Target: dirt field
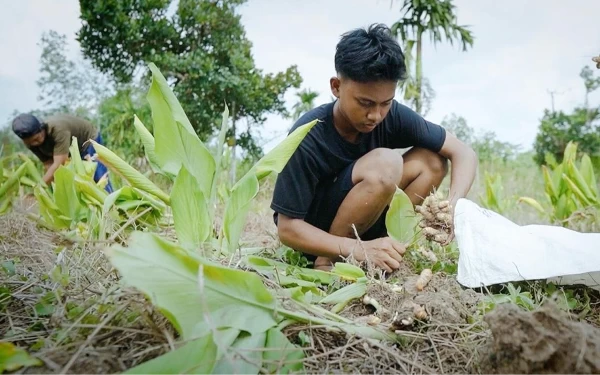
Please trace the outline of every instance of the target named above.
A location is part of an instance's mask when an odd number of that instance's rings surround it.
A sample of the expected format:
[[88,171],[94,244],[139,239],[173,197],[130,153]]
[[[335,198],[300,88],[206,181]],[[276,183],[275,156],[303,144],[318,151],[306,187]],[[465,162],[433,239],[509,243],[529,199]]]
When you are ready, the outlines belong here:
[[[304,363],[307,373],[562,373],[600,373],[600,330],[574,315],[561,311],[553,305],[545,305],[532,311],[526,311],[511,304],[501,304],[486,315],[483,309],[490,291],[476,291],[460,287],[452,273],[437,271],[422,292],[415,288],[419,264],[408,258],[401,270],[383,280],[371,272],[367,295],[378,302],[379,310],[358,300],[341,310],[341,315],[363,324],[374,316],[380,319],[378,326],[401,333],[404,342],[394,344],[337,333],[323,328],[297,324],[289,326],[284,331],[292,342],[304,348],[306,355]],[[0,274],[0,336],[42,360],[41,365],[19,369],[19,373],[119,373],[175,348],[177,334],[168,321],[137,292],[120,286],[118,274],[112,268],[102,251],[107,243],[73,242],[36,226],[26,215],[26,209],[18,206],[13,213],[0,217],[0,248],[2,252],[2,270]],[[275,248],[278,244],[266,210],[254,213],[247,227],[246,239],[254,239],[257,245]],[[588,304],[593,310],[585,315],[589,322],[598,324],[598,296],[589,291],[592,298]],[[427,317],[421,320],[414,318],[414,304],[424,308]],[[253,237],[247,233],[261,233]]]

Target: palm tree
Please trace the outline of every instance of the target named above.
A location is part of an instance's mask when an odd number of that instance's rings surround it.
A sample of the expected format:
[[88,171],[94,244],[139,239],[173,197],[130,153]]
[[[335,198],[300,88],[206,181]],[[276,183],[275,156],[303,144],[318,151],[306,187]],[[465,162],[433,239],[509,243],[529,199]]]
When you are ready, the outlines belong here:
[[296,93],[298,100],[293,106],[292,109],[293,109],[292,118],[295,121],[299,119],[303,114],[312,109],[315,105],[314,103],[319,94],[318,92],[309,89],[305,89]]
[[[471,31],[465,26],[458,25],[454,11],[455,7],[450,0],[403,0],[401,11],[404,11],[403,17],[392,25],[392,32],[396,37],[400,36],[405,45],[405,56],[408,74],[408,78],[404,85],[405,100],[412,101],[417,112],[422,114],[423,104],[422,44],[423,34],[428,32],[434,45],[441,42],[443,37],[452,45],[457,38],[462,45],[462,50],[466,51],[468,47],[473,45],[474,39]],[[413,49],[416,45],[416,55],[414,73],[412,68],[413,58]]]

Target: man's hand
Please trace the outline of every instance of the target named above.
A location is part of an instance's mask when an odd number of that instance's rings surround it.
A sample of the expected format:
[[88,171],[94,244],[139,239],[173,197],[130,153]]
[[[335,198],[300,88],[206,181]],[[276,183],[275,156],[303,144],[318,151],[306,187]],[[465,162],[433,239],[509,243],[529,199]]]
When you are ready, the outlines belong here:
[[402,255],[405,253],[406,249],[405,245],[398,242],[389,237],[384,237],[369,241],[362,242],[362,248],[354,250],[353,254],[355,259],[362,262],[367,259],[373,263],[376,266],[389,273],[399,268],[402,261]]

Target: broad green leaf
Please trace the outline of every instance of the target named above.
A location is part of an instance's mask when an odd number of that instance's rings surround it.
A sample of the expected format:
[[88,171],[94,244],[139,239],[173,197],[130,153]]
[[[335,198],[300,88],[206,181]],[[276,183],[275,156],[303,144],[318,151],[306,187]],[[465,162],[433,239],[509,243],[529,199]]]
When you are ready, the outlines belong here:
[[107,148],[91,140],[98,155],[98,159],[108,168],[118,174],[134,187],[154,195],[167,204],[169,204],[169,196],[165,193],[140,172],[135,169]]
[[28,177],[25,175],[26,176],[22,176],[19,180],[20,184],[26,186],[30,187],[34,187],[36,184],[36,182],[32,180]]
[[567,145],[564,151],[563,160],[563,164],[566,164],[570,162],[575,162],[576,157],[577,153],[577,149],[578,147],[576,142],[570,141]]
[[328,285],[332,283],[334,279],[334,275],[332,273],[319,270],[298,267],[290,265],[286,263],[263,257],[251,255],[244,258],[244,263],[249,267],[260,273],[269,275],[276,272],[281,275],[293,275],[303,280]]
[[546,211],[539,202],[532,198],[528,197],[523,197],[519,198],[518,203],[525,203],[529,205],[534,208],[543,215],[547,215]]
[[549,168],[543,164],[542,169],[545,186],[545,190],[552,202],[555,202],[558,198],[558,185],[555,184],[553,179],[550,174]]
[[55,202],[50,196],[47,190],[42,187],[41,185],[37,185],[34,189],[34,195],[38,201],[39,211],[42,218],[44,222],[53,227],[57,229],[62,229],[69,228],[71,224],[71,218],[63,218],[58,207]]
[[[31,179],[37,183],[41,182],[42,180],[42,176],[31,160],[31,159],[26,156],[26,155],[19,153],[19,156],[22,161],[27,164],[26,169],[27,167],[27,173]],[[1,177],[1,172],[0,175]]]
[[[275,301],[273,297],[262,283],[258,275],[213,264],[154,234],[135,231],[130,237],[130,246],[126,248],[116,245],[109,249],[108,254],[112,263],[121,274],[126,283],[140,290],[150,298],[154,305],[161,309],[185,339],[190,339],[195,326],[204,319],[203,313],[210,314],[212,324],[218,328],[230,327],[253,332],[263,332],[276,324],[274,319]],[[203,268],[203,293],[199,291],[198,272],[201,264]]]
[[404,244],[411,244],[415,236],[417,226],[419,219],[415,212],[409,197],[401,189],[397,188],[386,215],[386,226],[389,236],[395,240]]
[[586,207],[592,205],[592,203],[588,198],[585,193],[581,190],[579,185],[577,184],[570,178],[565,174],[564,173],[563,177],[566,182],[571,190],[571,191],[580,202],[583,207]]
[[341,305],[336,307],[333,312],[338,312],[349,302],[354,299],[359,298],[365,295],[367,291],[367,286],[366,282],[358,282],[346,286],[330,294],[318,302],[321,304],[337,304]]
[[600,198],[598,190],[597,183],[591,159],[588,154],[584,154],[581,159],[580,172],[587,184],[590,188],[595,198]]
[[223,222],[223,232],[227,241],[228,246],[227,250],[231,253],[238,247],[241,234],[245,225],[246,217],[252,203],[252,199],[256,196],[259,190],[259,183],[254,174],[246,174],[233,188],[226,206]]
[[151,106],[154,125],[155,151],[156,157],[161,169],[173,175],[177,175],[181,166],[185,165],[189,172],[198,180],[205,197],[211,197],[211,189],[215,168],[215,160],[206,147],[200,140],[190,123],[180,104],[157,67],[152,62],[149,66],[152,73],[152,83],[148,93],[147,98]]
[[10,189],[18,183],[20,178],[26,173],[27,169],[27,163],[32,163],[29,161],[24,163],[5,181],[0,186],[0,197],[4,197]]
[[108,194],[105,190],[101,188],[92,181],[85,178],[79,175],[74,175],[74,183],[77,191],[84,197],[85,197],[99,207],[102,207],[106,198],[107,198]]
[[314,120],[297,128],[280,143],[266,155],[258,161],[248,173],[254,173],[259,181],[260,180],[267,176],[272,172],[276,173],[280,173],[287,163],[290,158],[296,150],[298,146],[312,128],[318,121]]
[[561,195],[555,207],[555,216],[558,220],[562,220],[567,219],[570,215],[571,213],[569,208],[568,199],[566,194],[562,194],[564,195]]
[[121,188],[114,191],[107,196],[104,201],[102,211],[103,216],[107,214],[115,204],[124,190],[124,188]]
[[[216,168],[212,182],[210,193],[209,207],[215,207],[217,202],[216,203],[217,192],[221,186],[217,186],[218,179],[221,173],[222,167],[223,152],[225,139],[228,128],[229,115],[229,111],[227,106],[225,106],[225,109],[222,114],[222,120],[220,132],[217,141],[217,150],[215,162]],[[211,222],[213,222],[215,210],[210,209],[210,214]]]
[[217,347],[214,343],[212,333],[206,336],[193,340],[174,350],[163,355],[141,364],[125,372],[125,374],[207,374],[212,373],[214,367],[217,362]]
[[23,367],[36,366],[41,366],[43,362],[27,353],[27,351],[17,347],[13,343],[7,342],[0,342],[0,373],[7,371],[11,372],[19,369]]
[[[597,199],[595,193],[591,187],[575,165],[574,161],[567,164],[567,175],[569,178],[577,187],[585,197],[589,204],[598,204]],[[595,181],[592,185],[596,185]]]
[[263,353],[266,343],[267,331],[251,334],[242,332],[230,347],[228,353],[221,357],[213,370],[214,374],[258,374],[262,367]]
[[153,136],[146,127],[136,115],[134,115],[134,126],[143,144],[146,157],[148,161],[150,166],[155,173],[162,173],[155,153],[155,141]]
[[158,199],[158,198],[151,194],[137,188],[132,188],[132,192],[136,195],[135,196],[140,198],[145,202],[146,202],[157,210],[161,212],[163,212],[167,207],[164,202]]
[[79,150],[78,142],[76,137],[72,137],[72,141],[69,149],[71,160],[72,165],[73,163],[75,173],[81,176],[86,176],[86,171],[83,164]]
[[178,238],[183,247],[190,249],[198,249],[202,243],[206,241],[212,230],[212,223],[209,216],[206,200],[196,180],[183,165],[178,175],[175,180],[171,194],[171,204],[175,228]]
[[83,208],[80,203],[75,188],[75,173],[61,165],[54,173],[54,198],[57,206],[63,215],[70,218],[74,221],[78,220],[81,209]]
[[356,281],[359,279],[366,277],[365,272],[359,267],[348,263],[340,262],[336,262],[331,272],[336,275],[340,276],[342,278],[347,280]]
[[272,328],[267,331],[265,350],[263,353],[263,366],[267,369],[268,373],[275,374],[279,374],[298,373],[303,372],[304,367],[303,362],[304,357],[304,352],[289,341],[287,337],[277,328]]
[[228,243],[228,251],[231,252],[238,247],[239,241],[252,200],[259,191],[259,180],[273,172],[278,173],[282,170],[302,140],[310,130],[317,122],[317,119],[298,128],[266,155],[234,185],[227,203],[224,219],[224,226],[223,230]]

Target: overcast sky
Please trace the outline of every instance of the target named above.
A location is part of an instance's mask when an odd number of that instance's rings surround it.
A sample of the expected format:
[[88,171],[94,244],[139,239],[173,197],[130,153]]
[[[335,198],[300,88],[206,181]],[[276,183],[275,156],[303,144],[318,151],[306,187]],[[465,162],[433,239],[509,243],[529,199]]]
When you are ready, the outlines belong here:
[[[453,112],[466,118],[469,125],[478,130],[493,130],[501,140],[521,144],[525,150],[531,147],[543,110],[551,105],[549,90],[556,91],[555,108],[568,110],[583,101],[583,86],[578,74],[584,65],[591,65],[591,57],[600,54],[600,35],[597,18],[600,13],[600,1],[523,0],[455,0],[459,24],[470,25],[475,37],[474,47],[467,52],[461,52],[458,46],[424,44],[424,73],[437,93],[427,119],[439,123],[444,116]],[[351,29],[379,21],[391,25],[400,15],[398,5],[390,9],[390,0],[250,0],[241,8],[242,20],[252,44],[256,65],[268,72],[280,71],[293,64],[297,65],[304,80],[303,86],[320,92],[318,104],[330,100],[329,79],[334,73],[333,61],[335,46],[341,34]],[[77,54],[75,34],[79,27],[79,3],[75,0],[0,0],[0,124],[7,124],[9,116],[15,110],[26,111],[38,107],[36,80],[38,76],[40,49],[38,43],[43,32],[52,29],[67,35],[71,41],[71,57]],[[276,116],[270,116],[263,133],[265,137],[284,133],[291,123]],[[596,93],[591,99],[600,104],[600,94]],[[289,97],[291,106],[294,95],[290,93]]]

